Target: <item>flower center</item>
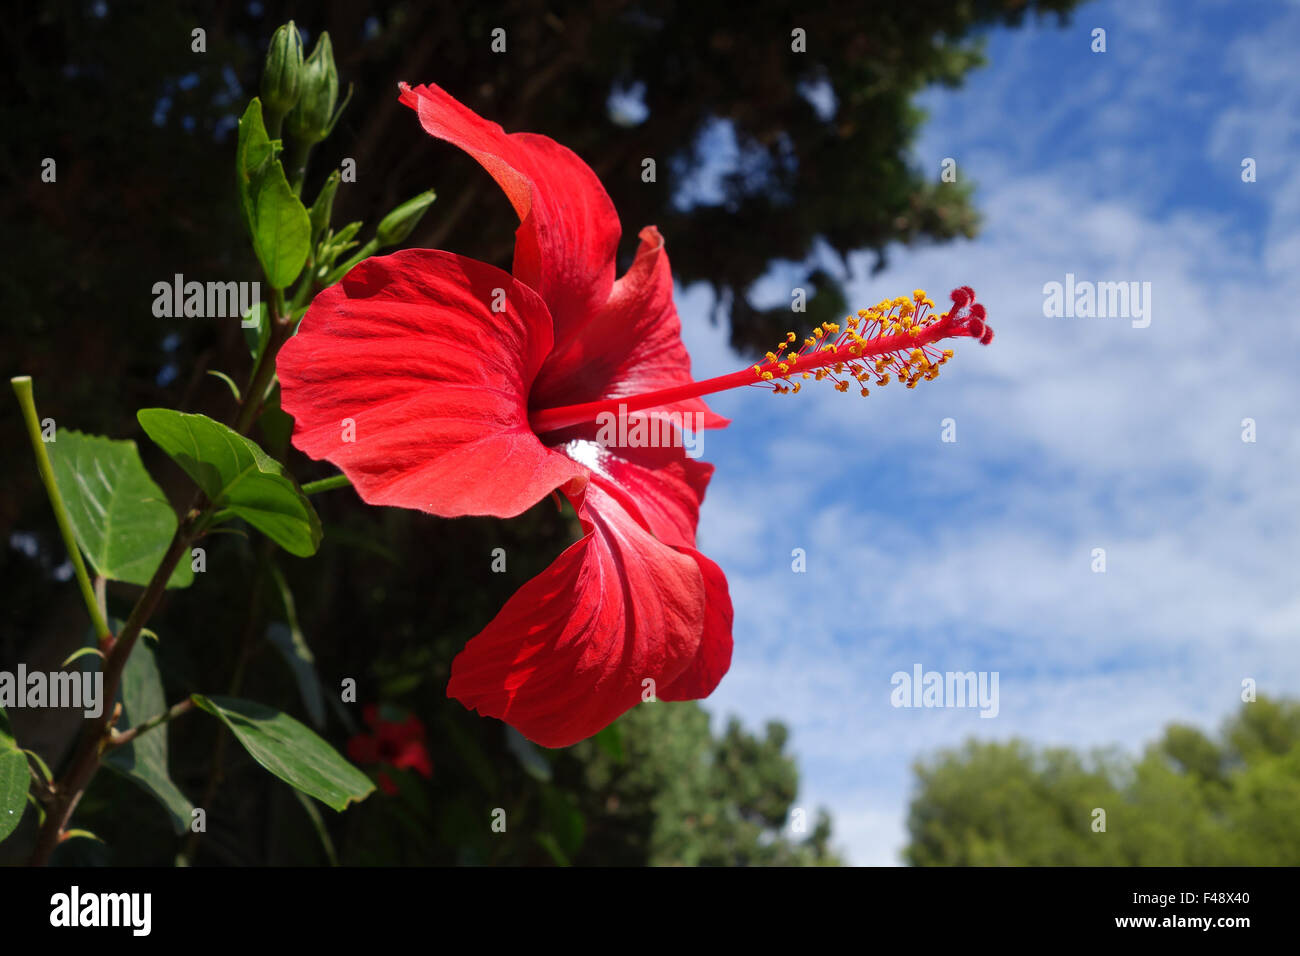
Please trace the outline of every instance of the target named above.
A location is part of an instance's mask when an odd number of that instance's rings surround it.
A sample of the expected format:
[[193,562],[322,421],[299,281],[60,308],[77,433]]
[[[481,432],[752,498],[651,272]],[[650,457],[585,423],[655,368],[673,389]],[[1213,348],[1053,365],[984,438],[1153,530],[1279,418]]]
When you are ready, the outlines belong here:
[[987,346],[993,338],[993,331],[985,322],[986,313],[970,287],[962,286],[951,293],[953,308],[939,316],[924,290],[915,290],[911,299],[904,297],[886,300],[845,319],[845,327],[826,322],[800,343],[794,332],[788,332],[784,342],[751,367],[719,377],[640,394],[542,410],[529,414],[533,432],[540,434],[596,421],[601,412],[628,413],[662,406],[742,386],[761,386],[778,394],[799,393],[804,381],[831,380],[838,391],[847,392],[852,378],[865,398],[871,385],[882,387],[896,380],[913,389],[919,381],[938,378],[939,368],[954,356],[952,349],[936,349],[933,344],[947,338],[974,337]]

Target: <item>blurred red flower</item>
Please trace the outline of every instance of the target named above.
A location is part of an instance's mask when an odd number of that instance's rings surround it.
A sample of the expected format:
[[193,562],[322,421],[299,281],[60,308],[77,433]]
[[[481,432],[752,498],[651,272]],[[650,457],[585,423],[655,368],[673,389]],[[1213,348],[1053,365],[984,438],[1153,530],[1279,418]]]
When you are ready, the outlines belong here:
[[[363,718],[374,733],[354,735],[347,743],[347,756],[356,763],[365,765],[382,764],[400,770],[413,770],[428,779],[432,776],[432,764],[425,742],[425,730],[417,717],[410,715],[403,721],[390,721],[381,717],[376,706],[371,704],[363,707]],[[399,790],[386,772],[380,770],[377,775],[379,785],[387,793],[394,796]]]

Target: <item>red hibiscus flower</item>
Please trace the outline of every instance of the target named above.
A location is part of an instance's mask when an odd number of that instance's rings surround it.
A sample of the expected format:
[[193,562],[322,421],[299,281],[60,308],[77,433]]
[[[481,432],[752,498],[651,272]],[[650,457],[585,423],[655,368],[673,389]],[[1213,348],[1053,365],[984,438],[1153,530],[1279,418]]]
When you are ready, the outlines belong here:
[[[413,714],[399,722],[386,720],[379,715],[377,707],[371,703],[363,708],[363,718],[374,734],[357,734],[348,741],[347,750],[349,758],[360,764],[383,764],[399,770],[411,769],[428,779],[432,774],[432,765],[425,742],[425,731],[420,721]],[[381,770],[377,775],[379,785],[388,794],[395,795],[399,790],[387,773]]]
[[[991,336],[969,289],[953,292],[954,310],[936,318],[922,302],[864,311],[843,334],[825,325],[796,354],[768,353],[768,362],[703,383],[692,380],[672,296],[672,278],[662,238],[653,226],[642,229],[635,259],[625,275],[615,279],[615,259],[621,228],[611,201],[593,172],[575,154],[544,136],[506,133],[435,87],[402,87],[401,102],[416,110],[425,131],[468,152],[494,177],[520,217],[512,273],[444,251],[412,250],[366,260],[318,297],[278,359],[283,408],[295,418],[294,444],[311,457],[333,461],[368,503],[414,508],[446,517],[469,515],[515,516],[558,489],[574,505],[585,534],[541,574],[524,585],[454,661],[447,694],[548,747],[565,746],[592,735],[648,696],[678,701],[708,696],[730,665],[732,609],[723,572],[694,548],[698,511],[713,468],[686,455],[676,427],[724,427],[700,396],[743,384],[798,391],[793,379],[865,374],[865,356],[878,378],[886,366],[913,385],[946,361],[931,345],[953,335]],[[610,415],[677,442],[613,442],[598,423]]]

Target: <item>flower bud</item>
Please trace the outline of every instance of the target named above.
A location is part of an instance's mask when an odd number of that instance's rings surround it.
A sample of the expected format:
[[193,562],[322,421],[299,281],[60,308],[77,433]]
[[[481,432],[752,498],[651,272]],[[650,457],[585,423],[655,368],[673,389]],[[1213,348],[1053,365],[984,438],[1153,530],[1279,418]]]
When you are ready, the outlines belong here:
[[434,190],[427,190],[398,206],[382,219],[377,228],[376,238],[380,246],[389,246],[397,244],[405,240],[413,230],[436,197]]
[[299,100],[287,117],[288,133],[303,144],[315,144],[324,139],[332,129],[335,118],[334,112],[338,93],[338,78],[328,32],[323,32],[303,66]]
[[300,98],[303,58],[301,36],[292,20],[277,29],[269,46],[261,82],[261,97],[263,106],[268,113],[282,115],[290,111]]

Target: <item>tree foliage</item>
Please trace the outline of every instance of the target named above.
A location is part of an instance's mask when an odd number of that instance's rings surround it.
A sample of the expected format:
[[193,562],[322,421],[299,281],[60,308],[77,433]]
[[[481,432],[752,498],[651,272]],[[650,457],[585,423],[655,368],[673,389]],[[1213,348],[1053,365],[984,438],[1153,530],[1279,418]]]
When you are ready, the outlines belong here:
[[[1136,760],[1112,750],[1083,755],[1062,748],[1037,748],[1019,739],[1004,743],[967,742],[962,748],[945,751],[916,765],[917,791],[910,808],[907,861],[914,865],[1102,865],[1185,866],[1298,865],[1300,857],[1300,701],[1261,698],[1242,707],[1214,740],[1193,727],[1174,724]],[[1095,829],[1096,810],[1105,810],[1105,832]]]

